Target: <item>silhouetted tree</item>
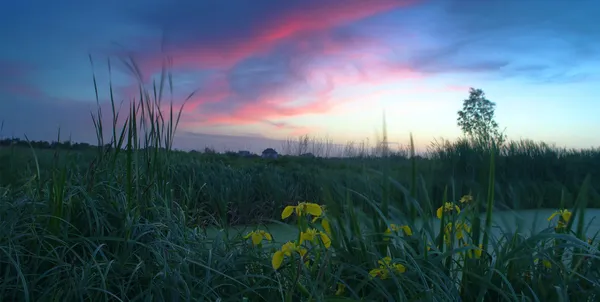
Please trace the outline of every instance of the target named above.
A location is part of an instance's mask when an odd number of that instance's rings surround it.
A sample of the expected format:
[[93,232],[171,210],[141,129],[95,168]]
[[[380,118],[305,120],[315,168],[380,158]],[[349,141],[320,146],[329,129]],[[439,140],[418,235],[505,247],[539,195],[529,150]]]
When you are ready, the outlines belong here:
[[499,132],[499,127],[495,119],[495,108],[496,104],[487,99],[483,90],[479,89],[470,88],[469,94],[470,92],[469,98],[463,101],[463,109],[458,112],[458,116],[457,123],[465,135],[477,140],[485,142],[490,142],[490,140],[495,140],[497,144],[501,145],[504,141],[504,135]]

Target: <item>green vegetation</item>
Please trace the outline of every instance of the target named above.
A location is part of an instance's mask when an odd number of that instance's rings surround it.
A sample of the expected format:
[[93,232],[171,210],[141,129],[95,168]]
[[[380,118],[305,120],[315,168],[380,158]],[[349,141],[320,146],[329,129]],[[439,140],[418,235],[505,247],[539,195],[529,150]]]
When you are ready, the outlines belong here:
[[[93,114],[100,147],[75,148],[56,144],[43,149],[14,142],[0,149],[0,297],[8,301],[325,301],[597,301],[600,291],[599,241],[587,230],[586,208],[600,207],[600,150],[566,150],[526,141],[507,143],[498,147],[468,139],[433,144],[429,156],[416,157],[413,150],[396,156],[329,159],[285,156],[275,160],[173,151],[171,147],[179,118],[176,108],[166,113],[158,111],[164,84],[170,82],[166,72],[160,82],[118,117],[113,111],[113,125],[104,125],[101,111]],[[557,212],[544,229],[527,236],[523,231],[497,230],[492,218],[501,209],[534,209],[549,208]],[[114,139],[104,143],[105,134]]]
[[499,126],[494,117],[496,104],[487,99],[483,90],[471,88],[469,92],[469,98],[463,101],[463,109],[458,112],[457,124],[466,135],[472,139],[485,142],[494,141],[501,146],[505,139],[505,134],[499,132]]

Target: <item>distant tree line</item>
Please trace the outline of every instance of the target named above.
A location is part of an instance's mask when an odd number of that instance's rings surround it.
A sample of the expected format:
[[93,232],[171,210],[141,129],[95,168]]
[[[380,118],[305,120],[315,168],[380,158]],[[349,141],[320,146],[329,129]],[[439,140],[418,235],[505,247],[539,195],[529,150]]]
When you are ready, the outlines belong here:
[[[74,143],[68,140],[61,142],[55,141],[51,142],[47,141],[37,141],[33,140],[31,141],[23,140],[19,138],[6,138],[0,140],[0,147],[7,147],[11,146],[22,147],[27,147],[31,146],[36,149],[52,149],[75,150],[84,150],[95,149],[98,147],[86,143],[76,142]],[[107,144],[104,148],[111,148],[111,144]]]

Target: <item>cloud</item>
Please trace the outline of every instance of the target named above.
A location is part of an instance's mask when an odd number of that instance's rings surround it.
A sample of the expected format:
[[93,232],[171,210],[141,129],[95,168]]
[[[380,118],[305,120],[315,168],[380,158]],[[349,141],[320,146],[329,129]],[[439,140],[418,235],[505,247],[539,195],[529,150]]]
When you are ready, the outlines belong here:
[[[226,76],[227,82],[223,83],[223,77],[216,77],[221,84],[205,91],[200,89],[195,97],[189,102],[193,105],[186,105],[186,113],[189,117],[184,123],[191,119],[197,124],[248,124],[267,119],[275,119],[313,114],[324,114],[338,108],[347,100],[336,96],[337,89],[351,87],[371,87],[388,82],[419,79],[419,75],[407,69],[397,69],[382,62],[372,61],[367,69],[368,60],[356,61],[349,63],[331,58],[324,62],[309,63],[294,65],[295,56],[289,53],[285,56],[273,56],[249,60],[231,69]],[[314,60],[318,62],[322,55],[315,55]]]
[[[145,6],[136,11],[129,11],[134,21],[148,32],[163,31],[163,37],[133,39],[142,42],[141,46],[113,50],[112,55],[133,55],[141,72],[142,79],[148,88],[156,77],[166,56],[171,57],[173,74],[177,83],[175,100],[178,106],[193,90],[195,95],[185,103],[181,127],[190,129],[199,126],[255,124],[267,119],[278,119],[311,114],[325,114],[344,101],[331,96],[337,90],[345,85],[368,84],[372,85],[411,73],[407,68],[390,64],[377,56],[390,50],[383,41],[374,36],[359,33],[347,27],[351,23],[383,13],[408,7],[419,2],[411,0],[375,0],[367,2],[355,0],[345,1],[306,1],[286,1],[275,4],[269,1],[241,2],[211,2],[183,1],[176,3],[158,1],[152,6]],[[138,96],[137,84],[132,83],[116,90],[119,97],[127,99]]]
[[[142,28],[146,27],[148,32],[159,29],[164,31],[164,47],[160,49],[153,39],[141,37],[136,40],[148,42],[133,51],[147,88],[156,77],[166,54],[173,58],[176,109],[191,91],[197,91],[185,104],[181,125],[183,129],[192,129],[202,126],[245,125],[306,115],[323,114],[342,108],[347,99],[339,97],[336,92],[347,87],[363,87],[367,90],[379,85],[401,81],[422,80],[422,71],[393,57],[394,47],[374,33],[362,32],[349,26],[354,22],[395,10],[409,8],[418,1],[388,0],[375,0],[368,3],[361,1],[289,1],[274,5],[270,2],[257,2],[252,5],[238,3],[233,7],[224,2],[215,3],[184,1],[175,5],[169,2],[157,1],[154,6],[148,6],[136,11],[128,10]],[[116,88],[117,100],[139,97],[136,82]],[[300,132],[309,131],[307,127],[295,129],[289,125],[275,129]],[[114,63],[114,70],[124,71],[124,67]]]
[[142,65],[157,71],[164,51],[174,58],[175,67],[179,66],[207,68],[223,68],[228,67],[250,56],[264,54],[283,41],[293,38],[298,35],[328,30],[384,12],[414,4],[414,0],[380,0],[366,1],[352,0],[343,2],[330,0],[322,1],[312,0],[308,1],[289,1],[274,3],[270,1],[236,2],[227,1],[211,2],[190,1],[166,2],[152,10],[141,11],[137,17],[148,25],[163,31],[165,46],[162,50],[145,48],[137,50],[142,59]]
[[495,79],[520,78],[535,83],[553,83],[592,80],[588,73],[578,71],[593,62],[597,64],[600,60],[600,27],[590,24],[589,20],[600,13],[600,5],[590,2],[585,5],[574,5],[568,1],[553,1],[549,2],[533,1],[472,1],[448,0],[434,3],[436,23],[428,28],[428,33],[435,42],[424,46],[418,51],[414,50],[404,62],[414,69],[429,74],[449,73],[484,74]]
[[[326,30],[319,32],[298,33],[293,39],[282,41],[264,53],[250,54],[228,68],[220,69],[208,69],[208,75],[202,79],[197,78],[197,92],[184,106],[183,127],[193,128],[203,125],[236,125],[257,123],[265,119],[277,119],[312,114],[326,114],[346,100],[334,97],[336,90],[349,86],[372,86],[393,81],[420,79],[420,75],[409,68],[386,60],[385,56],[392,53],[384,41],[368,35],[343,28]],[[190,67],[183,70],[175,67],[175,73],[181,72],[185,74]]]
[[[212,72],[208,79],[197,80],[198,91],[185,107],[183,126],[192,128],[204,125],[241,125],[258,123],[266,119],[279,119],[312,114],[323,114],[338,109],[347,100],[336,97],[336,90],[353,86],[370,87],[396,81],[414,81],[446,74],[478,74],[487,78],[526,78],[533,82],[556,83],[590,79],[584,74],[563,68],[549,59],[531,62],[515,60],[514,53],[522,51],[517,28],[502,21],[509,12],[514,23],[533,27],[544,22],[545,14],[524,12],[512,4],[503,9],[495,2],[489,5],[474,5],[464,9],[462,2],[450,1],[438,5],[445,9],[438,11],[437,25],[431,31],[436,42],[429,45],[420,45],[407,39],[401,44],[390,42],[386,38],[356,30],[350,25],[354,22],[380,14],[410,8],[416,1],[375,1],[373,5],[366,5],[358,0],[342,5],[335,1],[298,3],[294,1],[267,7],[260,2],[253,8],[242,5],[233,10],[225,10],[220,5],[203,3],[159,6],[157,10],[147,12],[140,17],[148,24],[165,30],[165,53],[149,48],[139,54],[144,70],[157,70],[159,59],[166,54],[172,55],[175,69],[183,67],[187,69],[204,68]],[[197,18],[192,12],[212,10],[213,18]],[[394,24],[399,27],[410,25],[401,21]],[[481,18],[484,12],[490,13],[491,17]],[[528,16],[532,18],[532,24],[525,22]],[[503,42],[505,37],[511,38],[510,43]],[[219,27],[219,34],[210,29]],[[489,29],[489,35],[482,29]]]

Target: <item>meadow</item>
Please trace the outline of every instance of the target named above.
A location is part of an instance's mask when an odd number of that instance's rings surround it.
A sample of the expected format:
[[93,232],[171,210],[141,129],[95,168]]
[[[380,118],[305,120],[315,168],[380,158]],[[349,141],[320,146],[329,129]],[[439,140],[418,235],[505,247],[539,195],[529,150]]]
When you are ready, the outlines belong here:
[[98,132],[98,146],[59,144],[5,140],[0,149],[0,295],[4,301],[598,301],[600,273],[598,224],[594,219],[600,207],[600,150],[570,150],[530,141],[513,141],[498,147],[467,139],[435,142],[425,156],[415,156],[413,148],[400,153],[339,158],[284,156],[277,159],[246,158],[235,155],[177,151],[172,149],[179,119],[177,107],[163,113],[157,87],[147,89],[122,112],[112,111],[113,124],[103,124],[103,112],[96,112],[91,120]]

